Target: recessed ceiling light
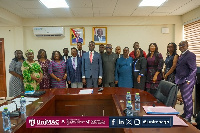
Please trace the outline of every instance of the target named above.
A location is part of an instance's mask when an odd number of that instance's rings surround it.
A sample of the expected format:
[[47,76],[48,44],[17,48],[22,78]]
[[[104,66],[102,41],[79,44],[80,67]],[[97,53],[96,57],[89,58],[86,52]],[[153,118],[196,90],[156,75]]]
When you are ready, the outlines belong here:
[[69,8],[69,7],[65,0],[38,0],[48,8]]
[[139,6],[159,6],[163,4],[166,0],[143,0],[140,4]]

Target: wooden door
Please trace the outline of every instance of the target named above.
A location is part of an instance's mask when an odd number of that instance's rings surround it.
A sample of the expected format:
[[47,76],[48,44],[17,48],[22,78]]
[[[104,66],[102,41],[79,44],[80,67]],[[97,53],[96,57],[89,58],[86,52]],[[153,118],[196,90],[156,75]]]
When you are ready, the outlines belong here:
[[5,58],[4,43],[4,39],[2,38],[0,38],[0,97],[6,97],[7,95],[6,81],[6,77],[5,64]]

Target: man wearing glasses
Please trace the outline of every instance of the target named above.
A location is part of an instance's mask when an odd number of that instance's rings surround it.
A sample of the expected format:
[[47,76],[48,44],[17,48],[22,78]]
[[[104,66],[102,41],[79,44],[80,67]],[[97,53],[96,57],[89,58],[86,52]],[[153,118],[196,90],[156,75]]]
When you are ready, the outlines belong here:
[[191,122],[191,118],[193,113],[193,107],[192,94],[195,82],[195,78],[197,69],[196,64],[196,55],[188,50],[188,42],[186,41],[181,41],[179,44],[179,49],[181,52],[181,54],[178,60],[176,69],[175,82],[179,87],[182,97],[184,105],[184,113],[180,116],[186,120],[186,121]]
[[111,44],[107,44],[106,47],[106,51],[103,55],[102,53],[102,58],[103,74],[103,87],[115,87],[115,67],[116,61],[118,57],[118,55],[112,52],[112,46]]

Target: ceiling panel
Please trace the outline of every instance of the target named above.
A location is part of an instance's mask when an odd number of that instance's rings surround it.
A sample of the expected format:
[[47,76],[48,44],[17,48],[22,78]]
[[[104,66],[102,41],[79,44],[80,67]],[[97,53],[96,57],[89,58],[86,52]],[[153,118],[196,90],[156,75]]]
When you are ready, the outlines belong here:
[[157,8],[158,7],[139,7],[135,10],[134,11],[131,16],[148,16],[152,14]]
[[114,7],[95,7],[97,8],[93,8],[93,12],[96,14],[99,14],[97,13],[102,14],[103,13],[104,14],[108,14],[108,13],[112,14],[114,10]]
[[138,7],[140,3],[143,0],[66,0],[71,8],[67,9],[48,9],[37,0],[0,0],[0,7],[5,9],[12,13],[24,18],[50,17],[54,16],[55,17],[84,17],[115,16],[151,16],[182,15],[200,6],[200,0],[169,0],[159,7]]
[[117,2],[117,0],[92,0],[93,6],[94,7],[115,7],[115,6]]
[[38,1],[18,1],[17,4],[23,8],[47,8],[45,6]]
[[69,7],[73,8],[76,7],[92,7],[92,3],[91,0],[66,0],[67,4],[68,2]]

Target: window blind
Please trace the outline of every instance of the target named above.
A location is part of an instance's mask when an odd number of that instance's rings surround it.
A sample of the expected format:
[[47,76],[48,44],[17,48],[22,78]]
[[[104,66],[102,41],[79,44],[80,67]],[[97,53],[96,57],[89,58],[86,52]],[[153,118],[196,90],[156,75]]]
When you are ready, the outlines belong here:
[[198,67],[200,67],[200,20],[196,20],[198,21],[195,21],[191,23],[184,25],[184,33],[185,37],[184,39],[188,41],[189,46],[188,49],[196,55],[196,62]]

